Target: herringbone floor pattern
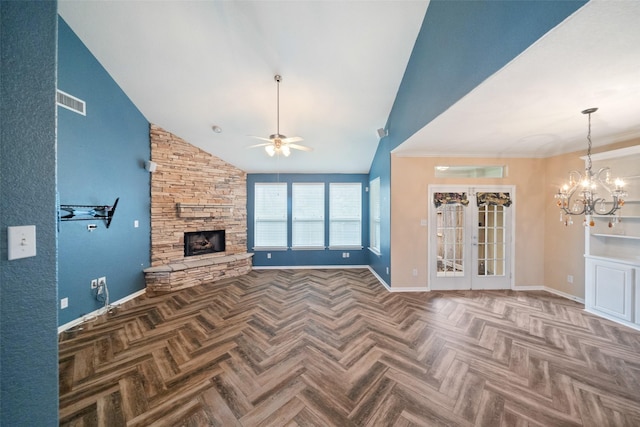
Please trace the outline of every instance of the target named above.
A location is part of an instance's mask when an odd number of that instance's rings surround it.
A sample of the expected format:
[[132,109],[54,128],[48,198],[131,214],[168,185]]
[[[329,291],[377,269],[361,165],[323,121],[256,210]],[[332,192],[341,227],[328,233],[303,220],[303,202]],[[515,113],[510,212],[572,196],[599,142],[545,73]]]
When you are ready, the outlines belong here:
[[83,330],[60,335],[60,424],[66,426],[416,426],[640,426],[640,333],[585,313],[580,304],[542,292],[482,291],[415,293],[388,293],[366,269],[350,270],[260,270],[244,276],[153,298],[141,297],[112,315],[85,326]]

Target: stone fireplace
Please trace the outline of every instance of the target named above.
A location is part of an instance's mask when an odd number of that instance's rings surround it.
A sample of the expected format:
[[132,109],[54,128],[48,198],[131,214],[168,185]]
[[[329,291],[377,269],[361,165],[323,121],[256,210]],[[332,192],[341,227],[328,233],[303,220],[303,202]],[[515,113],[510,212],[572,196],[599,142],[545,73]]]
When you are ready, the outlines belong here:
[[[225,278],[245,274],[251,270],[251,254],[247,252],[246,203],[246,173],[222,160],[203,151],[156,125],[151,125],[150,131],[151,149],[151,160],[158,164],[156,170],[151,176],[151,267],[145,270],[147,292],[151,294],[176,290]],[[193,251],[188,251],[186,247],[193,247]]]

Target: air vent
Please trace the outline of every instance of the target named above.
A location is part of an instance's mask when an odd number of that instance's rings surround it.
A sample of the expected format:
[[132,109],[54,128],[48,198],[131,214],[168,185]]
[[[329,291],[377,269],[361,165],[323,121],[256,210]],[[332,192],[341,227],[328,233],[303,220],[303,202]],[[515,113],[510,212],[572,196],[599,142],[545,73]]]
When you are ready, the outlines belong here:
[[75,112],[84,116],[86,116],[86,103],[80,99],[66,93],[60,90],[57,90],[56,99],[56,103],[60,106]]

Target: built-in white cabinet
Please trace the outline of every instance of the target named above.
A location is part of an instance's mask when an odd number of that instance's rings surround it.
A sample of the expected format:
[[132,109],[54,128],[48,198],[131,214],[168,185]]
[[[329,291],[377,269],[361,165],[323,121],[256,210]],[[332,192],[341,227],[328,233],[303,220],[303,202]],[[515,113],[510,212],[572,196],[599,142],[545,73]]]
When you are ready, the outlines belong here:
[[596,257],[587,257],[586,262],[586,272],[585,277],[588,285],[586,289],[585,302],[587,309],[594,312],[616,320],[622,320],[628,322],[640,321],[640,319],[636,314],[637,310],[636,303],[636,295],[638,291],[636,287],[636,278],[639,267]]
[[609,166],[613,177],[621,177],[626,183],[625,188],[628,194],[624,199],[626,204],[613,216],[593,216],[594,225],[585,228],[585,307],[589,311],[636,328],[640,329],[640,145],[628,148],[592,155],[593,169],[597,171],[600,167]]

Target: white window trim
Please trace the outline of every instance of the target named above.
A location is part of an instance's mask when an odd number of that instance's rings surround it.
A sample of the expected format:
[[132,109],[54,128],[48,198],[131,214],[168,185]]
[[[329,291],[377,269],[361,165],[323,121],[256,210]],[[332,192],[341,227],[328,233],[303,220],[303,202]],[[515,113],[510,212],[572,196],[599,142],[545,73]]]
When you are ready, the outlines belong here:
[[[369,250],[377,255],[381,255],[380,240],[380,201],[381,197],[380,192],[380,176],[370,181],[370,198],[369,221],[370,221],[369,228]],[[374,217],[374,213],[375,214],[373,205],[375,201],[373,187],[374,189],[374,183],[377,188],[377,206],[378,204],[377,221]],[[373,245],[373,238],[375,234],[374,226],[375,228],[377,223],[378,228],[377,239],[377,246]]]

